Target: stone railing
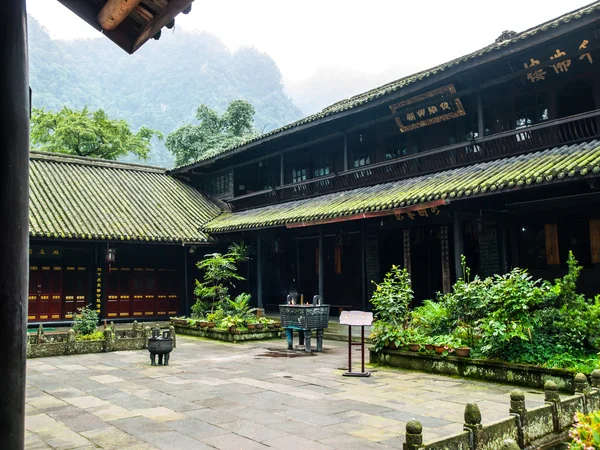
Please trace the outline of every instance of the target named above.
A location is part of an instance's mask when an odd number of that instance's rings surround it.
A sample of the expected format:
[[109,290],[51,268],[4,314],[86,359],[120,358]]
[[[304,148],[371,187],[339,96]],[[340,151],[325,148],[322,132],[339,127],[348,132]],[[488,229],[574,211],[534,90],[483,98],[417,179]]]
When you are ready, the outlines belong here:
[[547,449],[569,439],[568,432],[573,423],[576,412],[588,413],[600,409],[600,370],[595,370],[591,375],[592,387],[588,383],[588,378],[583,374],[576,374],[574,380],[576,394],[561,398],[556,383],[547,380],[544,387],[545,397],[545,405],[530,409],[526,408],[524,393],[517,388],[510,393],[509,417],[482,426],[482,416],[477,404],[466,404],[464,416],[464,427],[462,432],[423,444],[422,424],[414,419],[406,424],[406,435],[403,450],[514,450],[530,448]]
[[[115,330],[113,324],[103,329],[104,339],[100,340],[78,341],[75,338],[75,333],[72,329],[64,333],[53,333],[33,335],[28,337],[27,348],[27,358],[68,355],[77,354],[98,353],[115,351],[136,350],[147,348],[148,343],[148,339],[151,335],[151,330],[148,326],[144,328],[141,324],[134,322],[131,329],[127,330]],[[174,340],[175,347],[175,330],[173,326],[169,327]]]

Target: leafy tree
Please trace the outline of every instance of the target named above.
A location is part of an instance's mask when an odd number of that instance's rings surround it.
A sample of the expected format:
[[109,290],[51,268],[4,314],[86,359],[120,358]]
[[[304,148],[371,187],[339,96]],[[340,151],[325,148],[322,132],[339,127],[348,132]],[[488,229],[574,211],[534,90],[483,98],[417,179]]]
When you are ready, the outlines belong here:
[[86,107],[81,110],[71,109],[65,106],[58,112],[47,111],[43,109],[34,109],[32,117],[31,140],[36,149],[44,151],[113,160],[131,153],[142,159],[147,159],[150,151],[150,141],[154,135],[161,139],[163,134],[157,131],[144,127],[134,134],[125,120],[110,119],[102,109],[90,113]]
[[193,161],[204,155],[222,150],[240,143],[254,134],[253,121],[255,110],[251,104],[243,100],[236,100],[231,102],[224,113],[220,115],[214,110],[203,104],[198,107],[196,114],[199,124],[197,125],[188,124],[169,134],[164,145],[175,155],[175,165],[182,165]]

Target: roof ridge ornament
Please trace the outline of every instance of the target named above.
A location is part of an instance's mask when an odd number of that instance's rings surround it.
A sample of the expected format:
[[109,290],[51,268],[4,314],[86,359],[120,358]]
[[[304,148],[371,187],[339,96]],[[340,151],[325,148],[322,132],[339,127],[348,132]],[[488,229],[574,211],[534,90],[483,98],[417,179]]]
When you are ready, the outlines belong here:
[[501,43],[505,41],[509,40],[515,37],[518,33],[514,31],[510,30],[504,30],[501,34],[496,40],[495,38],[495,43]]

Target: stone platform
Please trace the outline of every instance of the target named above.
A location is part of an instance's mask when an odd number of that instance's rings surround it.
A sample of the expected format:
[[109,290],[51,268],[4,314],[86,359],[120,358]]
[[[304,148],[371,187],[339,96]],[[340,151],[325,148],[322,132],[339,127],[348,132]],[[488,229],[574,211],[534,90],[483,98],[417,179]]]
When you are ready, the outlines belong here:
[[[150,367],[146,350],[53,357],[27,361],[27,449],[85,449],[89,448],[128,449],[259,449],[263,448],[294,449],[366,449],[401,448],[407,421],[414,417],[423,423],[425,441],[461,431],[465,403],[477,402],[487,423],[508,415],[510,386],[397,370],[378,370],[369,378],[342,377],[347,359],[346,346],[343,342],[325,340],[323,353],[287,352],[284,340],[232,344],[182,336],[178,336],[177,348],[173,351],[169,366]],[[536,391],[527,394],[528,407],[543,405],[543,394]],[[358,362],[359,351],[355,348],[354,361]]]

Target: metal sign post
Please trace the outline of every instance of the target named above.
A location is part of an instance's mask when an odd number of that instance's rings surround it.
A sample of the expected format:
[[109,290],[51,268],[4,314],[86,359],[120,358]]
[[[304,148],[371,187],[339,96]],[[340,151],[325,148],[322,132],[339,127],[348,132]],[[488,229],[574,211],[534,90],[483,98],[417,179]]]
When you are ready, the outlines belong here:
[[[340,318],[340,324],[348,325],[348,372],[344,372],[343,376],[363,377],[368,377],[372,374],[365,372],[365,352],[364,327],[372,325],[373,315],[371,312],[355,311],[342,311]],[[361,345],[361,372],[352,372],[352,345]],[[352,343],[352,326],[361,326],[361,341],[356,343]]]

